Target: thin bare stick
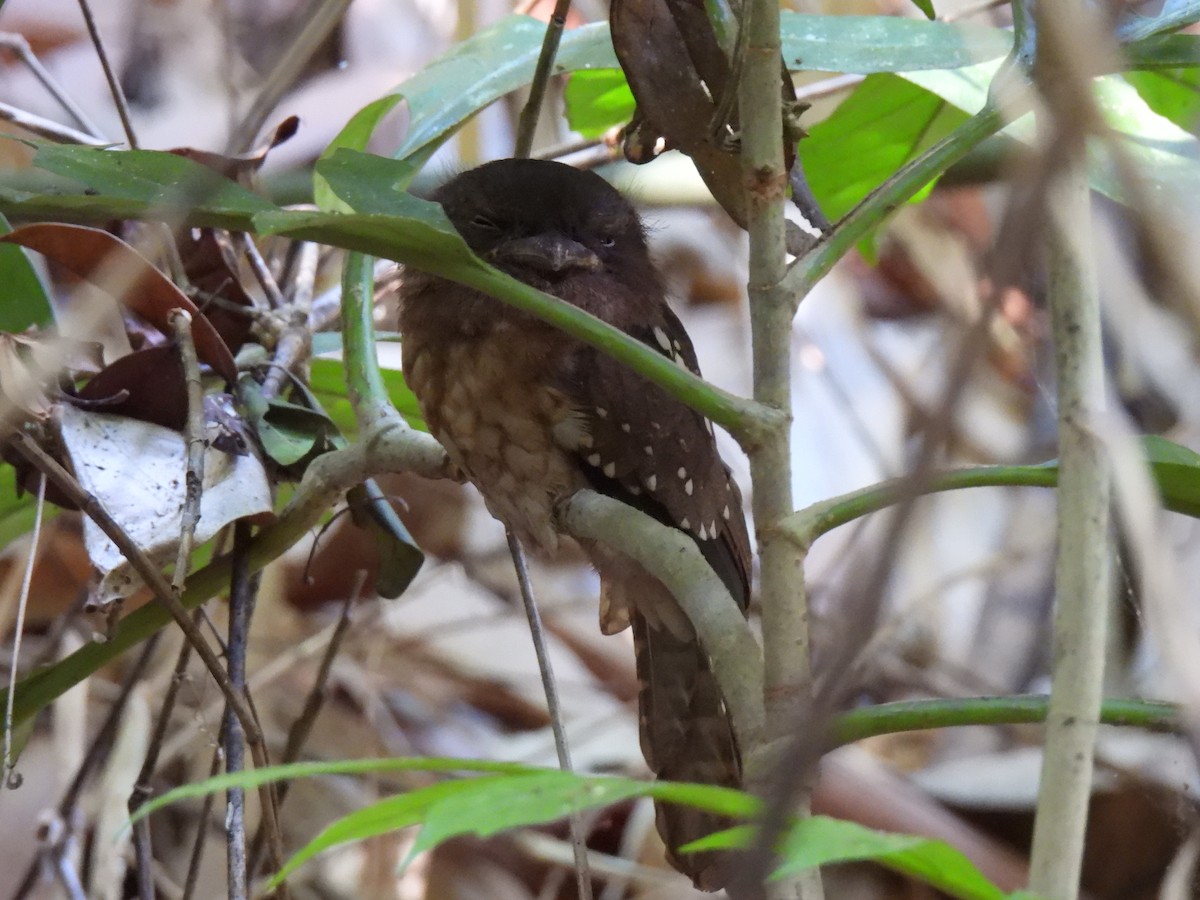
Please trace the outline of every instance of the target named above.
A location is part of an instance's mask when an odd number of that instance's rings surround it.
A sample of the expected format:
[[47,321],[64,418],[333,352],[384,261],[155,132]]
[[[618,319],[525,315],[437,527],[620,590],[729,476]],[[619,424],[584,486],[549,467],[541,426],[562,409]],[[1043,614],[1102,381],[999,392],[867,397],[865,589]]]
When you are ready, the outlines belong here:
[[280,333],[274,349],[273,364],[263,382],[262,393],[268,399],[277,396],[282,389],[286,378],[304,361],[311,355],[312,337],[309,325],[317,267],[319,261],[320,245],[312,242],[302,242],[300,247],[295,280],[291,294],[291,300],[287,307],[287,323]]
[[[244,695],[246,690],[246,659],[249,630],[259,583],[258,574],[250,574],[246,552],[250,542],[250,525],[244,520],[239,520],[234,528],[233,567],[231,579],[227,658],[230,681],[239,694]],[[245,825],[244,789],[232,786],[227,792],[226,815],[227,877],[230,899],[247,897],[249,874]],[[228,774],[244,770],[243,726],[232,709],[227,706],[223,730],[223,742],[225,750],[225,770]],[[274,794],[263,796],[263,814],[264,826],[276,817],[269,814],[268,806],[274,811]]]
[[17,108],[5,103],[0,102],[0,120],[8,121],[31,133],[60,143],[99,147],[106,146],[108,142],[85,133]]
[[14,632],[14,641],[4,725],[3,746],[3,770],[5,787],[14,789],[20,786],[22,779],[15,771],[12,755],[12,737],[13,703],[27,603],[38,550],[44,514],[45,491],[47,480],[43,473],[39,479],[34,524],[28,556],[21,586]]
[[270,308],[279,309],[285,305],[285,300],[279,286],[249,233],[241,233],[240,237],[243,249],[253,274],[267,296]]
[[557,0],[549,21],[531,84],[528,99],[519,117],[517,138],[513,156],[519,158],[529,157],[537,124],[554,61],[561,39],[571,0]]
[[83,131],[98,141],[103,141],[103,134],[82,108],[73,100],[40,61],[23,35],[12,33],[2,33],[0,37],[0,47],[5,47],[19,57],[26,67]]
[[200,519],[206,448],[202,384],[197,353],[191,330],[191,315],[184,310],[176,309],[168,317],[179,346],[179,352],[184,374],[187,393],[187,415],[184,435],[187,449],[185,479],[185,497],[181,515],[181,530],[172,586],[177,594],[183,590],[187,577],[196,528]]
[[106,52],[94,18],[88,0],[78,0],[79,5],[92,43],[105,75],[110,92],[122,123],[128,145],[132,149],[138,149],[139,145],[132,124],[126,99],[122,88]]
[[[186,669],[191,657],[192,645],[185,640],[182,644],[143,763],[127,805],[132,817],[152,794],[151,780],[155,771],[179,691],[186,678]],[[154,900],[155,892],[152,869],[153,859],[148,817],[144,817],[133,824],[134,847],[138,880],[139,900]],[[198,621],[200,610],[193,612],[193,620]]]
[[[140,679],[156,649],[161,633],[157,633],[144,644],[141,652],[126,674],[115,698],[56,809],[58,824],[61,832],[42,853],[54,855],[56,869],[60,857],[65,855],[65,847],[72,837],[71,821],[87,780],[102,758],[104,753],[112,743],[122,714],[135,686]],[[23,900],[36,888],[40,861],[35,857],[12,900]]]
[[343,17],[350,0],[315,0],[293,17],[294,21],[304,24],[273,66],[251,107],[231,136],[227,149],[231,152],[244,152],[251,146],[260,128],[283,95],[290,90],[313,55]]
[[[355,585],[343,604],[340,616],[322,656],[314,682],[306,698],[301,712],[289,730],[284,750],[277,763],[284,765],[296,761],[310,734],[327,696],[327,685],[333,662],[351,623],[350,613],[355,602],[359,599],[367,578],[367,572],[361,570],[356,577]],[[260,823],[251,846],[250,857],[250,871],[256,871],[264,839],[264,823]],[[287,796],[290,783],[284,780],[276,786],[276,804],[281,808]]]
[[193,645],[221,690],[226,700],[236,711],[258,764],[266,765],[265,753],[262,749],[262,737],[246,701],[233,687],[218,658],[195,624],[162,574],[96,498],[86,490],[33,440],[21,432],[15,432],[10,436],[11,446],[41,472],[104,531],[125,556],[155,596],[165,607]]
[[[205,794],[199,816],[196,836],[193,846],[183,887],[182,900],[191,900],[197,884],[206,842],[207,823],[210,817],[216,794],[211,792]],[[216,776],[220,770],[223,754],[219,744],[213,751],[208,777]]]
[[[546,642],[542,621],[534,596],[525,555],[519,540],[511,530],[506,529],[508,545],[513,561],[535,651],[544,692],[547,702],[559,765],[564,772],[573,771],[557,688]],[[586,839],[579,814],[573,814],[569,819],[578,895],[583,900],[592,900],[591,877],[587,859]]]

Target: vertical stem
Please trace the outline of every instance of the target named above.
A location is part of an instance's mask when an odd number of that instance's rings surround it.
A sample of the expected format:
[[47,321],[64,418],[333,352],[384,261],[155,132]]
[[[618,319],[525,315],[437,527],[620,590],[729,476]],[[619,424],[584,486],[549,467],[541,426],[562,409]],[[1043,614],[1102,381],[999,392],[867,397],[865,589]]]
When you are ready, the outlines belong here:
[[[1065,161],[1047,196],[1048,289],[1057,364],[1060,462],[1053,666],[1044,758],[1034,832],[1030,889],[1049,900],[1073,900],[1077,898],[1093,771],[1093,753],[1100,712],[1110,589],[1109,470],[1104,451],[1090,427],[1104,407],[1104,382],[1098,290],[1091,248],[1090,206],[1083,132],[1061,139]],[[1066,46],[1051,39],[1045,18],[1062,15],[1056,25],[1077,21],[1082,12],[1078,2],[1062,2],[1053,13],[1039,10],[1040,56],[1046,49]],[[1059,123],[1047,123],[1047,131],[1069,126],[1059,109]]]
[[[766,741],[783,735],[776,733],[797,721],[797,712],[809,700],[808,619],[802,583],[802,558],[798,549],[784,538],[779,527],[792,510],[790,418],[792,404],[790,358],[793,305],[788,292],[779,284],[786,272],[784,204],[787,186],[782,129],[779,4],[774,0],[748,0],[744,5],[745,52],[739,85],[743,181],[749,199],[747,224],[750,238],[749,290],[753,357],[754,399],[787,415],[783,423],[770,431],[749,453],[753,483],[753,508],[760,553],[765,676]],[[772,891],[818,900],[822,895],[819,873],[811,872],[790,883],[773,885]],[[751,788],[761,792],[768,787],[760,782],[767,767],[751,754],[748,776]]]

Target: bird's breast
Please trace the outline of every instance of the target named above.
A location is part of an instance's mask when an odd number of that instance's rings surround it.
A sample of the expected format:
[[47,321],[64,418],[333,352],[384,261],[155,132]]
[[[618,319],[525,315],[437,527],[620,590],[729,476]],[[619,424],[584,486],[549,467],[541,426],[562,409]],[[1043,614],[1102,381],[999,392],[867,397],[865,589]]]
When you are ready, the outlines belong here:
[[419,334],[406,334],[404,349],[404,370],[409,385],[417,397],[431,432],[446,449],[451,459],[480,490],[491,512],[515,532],[527,546],[551,553],[558,544],[553,522],[555,506],[583,485],[583,477],[561,448],[562,436],[575,425],[569,402],[561,392],[549,386],[544,357],[535,366],[517,343],[519,337],[502,328],[473,340],[448,343],[422,340]]

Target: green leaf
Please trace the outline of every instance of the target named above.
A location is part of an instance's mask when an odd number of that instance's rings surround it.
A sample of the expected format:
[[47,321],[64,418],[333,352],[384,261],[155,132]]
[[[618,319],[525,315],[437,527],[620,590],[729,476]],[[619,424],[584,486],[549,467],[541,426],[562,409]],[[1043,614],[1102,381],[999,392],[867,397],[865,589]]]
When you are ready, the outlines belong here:
[[[0,463],[0,547],[7,546],[15,539],[29,532],[33,527],[36,515],[36,493],[32,495],[27,493],[18,497],[15,468],[8,464]],[[55,505],[47,503],[44,508],[44,521],[48,521],[57,515],[59,510]]]
[[906,162],[947,135],[967,118],[966,114],[932,93],[893,75],[871,75],[828,117],[811,128],[809,137],[800,142],[799,150],[811,188],[826,214],[835,221],[851,209]]
[[[51,323],[53,316],[48,297],[25,251],[18,246],[0,243],[0,332],[21,332],[31,326],[41,326]],[[6,218],[0,214],[0,234],[8,234],[11,228]]]
[[245,217],[277,208],[273,204],[205,166],[175,154],[140,150],[107,150],[88,147],[39,144],[34,163],[37,167],[73,180],[106,197],[142,205],[147,209],[160,211],[160,217],[178,209],[214,211],[224,216]]
[[[952,896],[964,900],[1002,900],[1004,893],[987,879],[961,852],[944,842],[920,837],[875,831],[855,823],[821,816],[815,816],[794,824],[784,839],[781,851],[782,861],[772,877],[778,880],[809,868],[836,863],[871,860],[927,883]],[[748,846],[753,836],[753,829],[737,827],[687,845],[686,849],[697,850]]]
[[[405,96],[398,93],[385,96],[369,104],[354,115],[322,153],[321,159],[331,156],[339,149],[364,150],[378,124]],[[314,169],[313,182],[314,203],[321,209],[330,212],[347,212],[351,210],[331,189],[321,173]]]
[[1200,519],[1200,455],[1188,448],[1155,435],[1142,436],[1143,447],[1166,508]]
[[366,530],[375,541],[380,561],[380,568],[375,580],[375,591],[384,598],[395,599],[405,591],[419,571],[424,561],[424,556],[393,507],[375,480],[370,479],[347,492],[347,500],[355,523]]
[[259,384],[248,374],[240,379],[241,391],[248,415],[267,455],[280,466],[289,467],[311,457],[332,449],[336,434],[335,424],[323,412],[276,398],[269,401],[262,395]]
[[585,777],[566,772],[546,771],[540,773],[473,781],[474,790],[456,792],[434,804],[429,810],[422,829],[412,848],[413,854],[432,848],[454,837],[469,834],[487,837],[508,829],[556,821],[576,812],[604,806],[647,793],[649,786],[646,782],[615,778]]
[[1184,129],[1191,132],[1200,122],[1200,68],[1168,68],[1154,71],[1134,71],[1125,73],[1124,78],[1133,85],[1150,109]]
[[446,798],[465,791],[475,790],[480,782],[488,782],[504,776],[490,775],[461,780],[440,782],[421,789],[393,796],[353,812],[331,824],[291,857],[280,871],[271,879],[268,888],[277,886],[302,864],[316,855],[338,845],[354,841],[360,841],[421,823],[431,806]]
[[[317,359],[312,362],[309,387],[342,434],[353,435],[357,432],[357,422],[348,398],[348,390],[343,363],[339,360]],[[412,427],[427,431],[415,396],[407,386],[400,371],[383,368],[382,374],[391,401]]]
[[931,21],[936,19],[936,13],[933,5],[932,0],[912,0],[913,4]]
[[614,126],[629,121],[636,104],[635,99],[621,70],[603,69],[575,72],[567,83],[564,97],[567,121],[571,129],[586,138],[598,138]]

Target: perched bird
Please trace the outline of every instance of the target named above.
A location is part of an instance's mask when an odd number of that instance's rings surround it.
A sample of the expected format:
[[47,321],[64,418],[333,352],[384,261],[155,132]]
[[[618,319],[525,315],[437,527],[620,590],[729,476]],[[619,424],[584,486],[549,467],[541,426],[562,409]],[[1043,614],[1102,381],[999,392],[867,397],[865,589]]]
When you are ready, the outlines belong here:
[[[748,602],[751,556],[740,493],[718,453],[709,421],[629,368],[540,320],[470,288],[411,269],[403,277],[400,321],[405,379],[420,401],[426,422],[451,459],[480,490],[491,512],[535,552],[550,553],[558,546],[555,507],[583,487],[617,498],[690,536],[744,611]],[[501,270],[599,317],[696,374],[700,373],[691,341],[665,299],[661,278],[650,260],[640,219],[630,204],[601,177],[553,161],[497,160],[456,176],[433,195],[472,249]],[[641,746],[650,769],[660,778],[738,787],[741,783],[741,758],[721,694],[689,620],[665,586],[628,557],[593,541],[583,545],[601,577],[600,622],[607,635],[632,625],[638,674]],[[719,817],[686,808],[659,806],[657,820],[672,864],[705,890],[718,890],[724,881],[718,854],[676,854],[677,847],[729,825]]]

